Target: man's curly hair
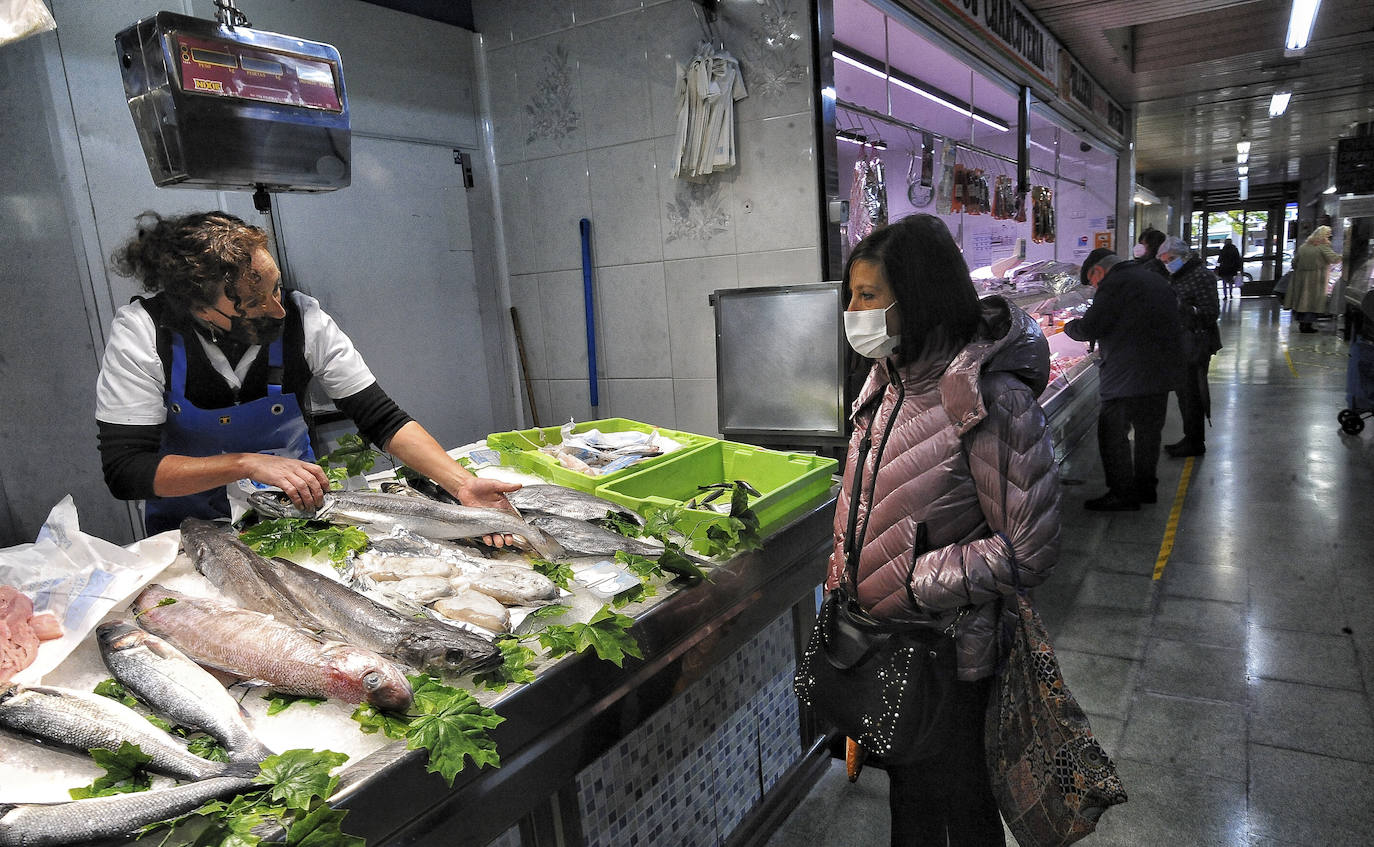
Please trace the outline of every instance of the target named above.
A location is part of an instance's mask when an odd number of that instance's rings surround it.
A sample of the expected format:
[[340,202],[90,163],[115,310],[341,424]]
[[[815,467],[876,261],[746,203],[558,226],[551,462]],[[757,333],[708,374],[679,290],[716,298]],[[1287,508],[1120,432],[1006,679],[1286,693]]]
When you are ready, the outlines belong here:
[[252,261],[255,250],[268,246],[266,232],[231,214],[220,211],[201,212],[165,218],[153,211],[145,211],[136,218],[136,234],[110,256],[114,270],[122,276],[138,278],[146,291],[163,294],[178,308],[186,312],[212,305],[223,292],[239,309],[238,282],[242,279],[255,280]]

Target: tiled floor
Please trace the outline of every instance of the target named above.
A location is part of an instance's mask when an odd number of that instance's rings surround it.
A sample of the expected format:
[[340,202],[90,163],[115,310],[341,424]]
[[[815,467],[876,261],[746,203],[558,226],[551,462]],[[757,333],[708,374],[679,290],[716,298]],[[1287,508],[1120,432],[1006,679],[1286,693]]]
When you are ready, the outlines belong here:
[[[1374,423],[1359,437],[1342,434],[1335,417],[1344,406],[1347,347],[1328,322],[1319,334],[1300,334],[1271,298],[1230,300],[1221,317],[1224,346],[1210,367],[1213,416],[1204,458],[1161,461],[1161,502],[1136,513],[1087,513],[1080,504],[1104,489],[1093,435],[1069,454],[1061,469],[1065,496],[1062,562],[1035,596],[1055,643],[1066,678],[1119,767],[1131,801],[1110,811],[1084,844],[1117,847],[1224,845],[1228,847],[1342,847],[1374,844],[1374,478]],[[842,763],[834,762],[826,776],[770,842],[769,847],[887,844],[886,776],[867,770],[855,786],[845,782]],[[1178,491],[1185,468],[1190,472],[1171,553],[1158,581],[1152,577],[1165,540],[1172,505],[1165,493]],[[1172,400],[1165,444],[1182,436]]]

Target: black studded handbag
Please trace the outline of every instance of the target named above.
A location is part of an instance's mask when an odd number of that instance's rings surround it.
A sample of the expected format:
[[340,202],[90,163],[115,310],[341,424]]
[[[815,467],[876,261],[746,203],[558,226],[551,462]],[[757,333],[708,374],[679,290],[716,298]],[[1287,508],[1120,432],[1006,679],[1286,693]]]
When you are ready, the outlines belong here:
[[811,638],[799,662],[793,688],[800,702],[862,746],[867,753],[893,765],[933,756],[942,748],[952,716],[951,691],[957,677],[953,623],[943,630],[907,623],[888,623],[872,620],[842,586],[832,591],[821,606]]

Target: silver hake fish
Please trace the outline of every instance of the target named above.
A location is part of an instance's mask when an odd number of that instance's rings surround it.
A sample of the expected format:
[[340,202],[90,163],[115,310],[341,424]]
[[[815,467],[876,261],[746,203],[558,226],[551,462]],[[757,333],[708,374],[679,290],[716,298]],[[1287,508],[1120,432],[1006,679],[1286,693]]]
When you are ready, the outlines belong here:
[[261,600],[264,604],[260,611],[270,612],[350,644],[388,656],[420,669],[436,667],[458,674],[498,664],[503,658],[498,646],[449,624],[426,618],[412,618],[386,607],[328,577],[284,559],[265,559],[252,551],[223,526],[187,518],[181,528],[198,570],[216,585],[250,606]]
[[308,632],[258,612],[207,599],[181,594],[152,583],[135,600],[134,607],[141,626],[165,639],[195,661],[249,679],[262,679],[278,692],[333,698],[352,703],[366,702],[383,710],[400,711],[411,705],[412,693],[408,680],[395,664],[373,651],[338,642],[323,643]]
[[259,763],[273,753],[255,737],[242,717],[239,705],[219,681],[168,642],[128,621],[103,622],[95,632],[102,660],[117,681],[160,714],[179,725],[204,731],[217,739],[224,745],[232,761]]
[[183,815],[212,800],[224,798],[251,790],[256,787],[252,779],[241,777],[216,777],[164,789],[55,803],[0,804],[0,847],[62,847],[66,845],[85,845],[117,839],[131,839],[143,826]]
[[545,514],[532,514],[529,519],[530,523],[556,540],[572,556],[611,556],[618,551],[654,558],[664,554],[664,547],[652,545],[615,533],[589,522]]
[[131,708],[104,696],[73,690],[41,686],[15,686],[0,695],[0,728],[25,740],[87,754],[90,749],[103,748],[116,752],[124,741],[137,745],[150,759],[147,769],[184,780],[198,780],[225,775],[231,766],[201,758],[190,752],[184,743],[159,729]]
[[522,515],[531,512],[554,515],[581,521],[593,521],[604,520],[609,513],[633,522],[640,526],[644,526],[644,519],[634,511],[606,499],[560,485],[548,484],[530,484],[505,495],[507,499]]
[[539,555],[547,559],[559,559],[563,554],[557,543],[527,523],[517,514],[501,509],[460,506],[412,496],[365,491],[333,491],[325,493],[323,506],[312,513],[296,508],[285,495],[276,491],[258,491],[249,496],[249,503],[261,513],[273,517],[307,518],[343,524],[370,525],[386,528],[399,526],[430,538],[446,540],[501,534],[517,535],[525,539]]

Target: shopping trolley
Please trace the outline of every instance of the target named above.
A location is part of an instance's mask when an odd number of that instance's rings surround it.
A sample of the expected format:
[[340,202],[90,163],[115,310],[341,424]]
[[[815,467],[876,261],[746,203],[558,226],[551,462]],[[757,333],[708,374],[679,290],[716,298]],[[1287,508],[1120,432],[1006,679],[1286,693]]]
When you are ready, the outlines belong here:
[[1359,434],[1364,428],[1364,419],[1374,415],[1374,340],[1361,331],[1351,341],[1346,384],[1347,407],[1338,413],[1338,421],[1343,431],[1349,434]]

